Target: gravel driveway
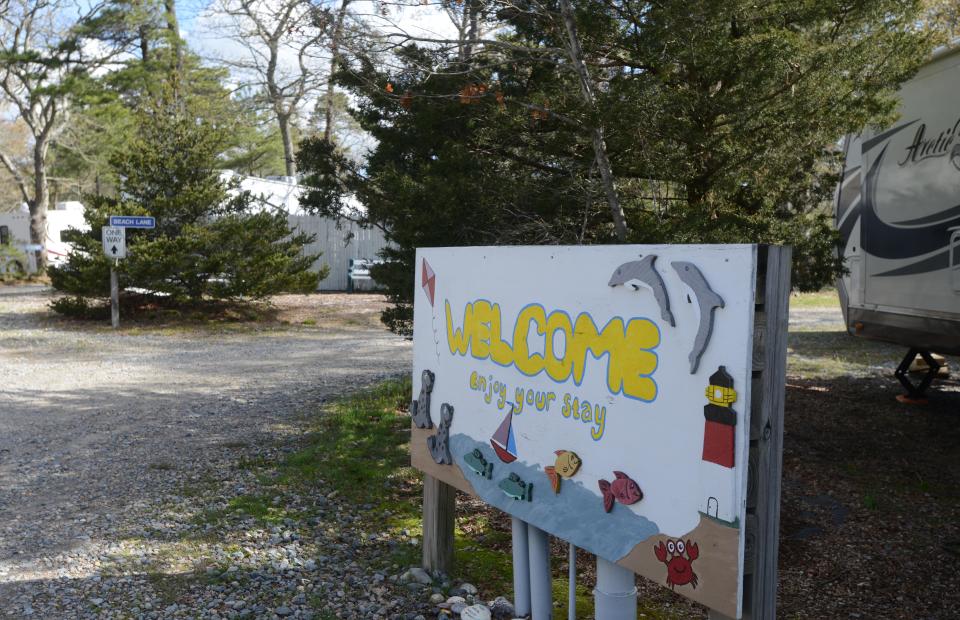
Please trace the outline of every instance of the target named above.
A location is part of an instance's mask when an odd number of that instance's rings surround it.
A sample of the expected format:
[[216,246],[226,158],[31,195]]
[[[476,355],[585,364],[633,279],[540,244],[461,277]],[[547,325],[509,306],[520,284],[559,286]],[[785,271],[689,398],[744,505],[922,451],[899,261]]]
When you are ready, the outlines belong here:
[[[302,414],[325,400],[410,368],[410,343],[381,330],[355,326],[316,329],[293,327],[220,334],[202,330],[137,333],[65,326],[48,318],[49,293],[40,286],[0,287],[0,558],[0,616],[60,617],[52,611],[43,611],[42,601],[62,598],[53,590],[78,579],[93,579],[104,548],[137,524],[130,522],[176,493],[183,484],[242,456],[238,452],[277,443],[283,436],[298,433]],[[101,598],[93,598],[91,617],[138,617],[95,612]],[[77,609],[91,609],[89,601],[79,600]]]

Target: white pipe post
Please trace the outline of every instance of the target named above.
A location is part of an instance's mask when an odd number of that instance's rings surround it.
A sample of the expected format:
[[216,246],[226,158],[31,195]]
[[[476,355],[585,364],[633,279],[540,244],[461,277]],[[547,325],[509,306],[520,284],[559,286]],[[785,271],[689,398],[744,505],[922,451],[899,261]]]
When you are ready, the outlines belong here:
[[614,563],[601,558],[597,556],[597,584],[594,591],[595,603],[595,615],[598,620],[635,620],[637,616],[637,589],[635,583],[635,576],[633,572]]
[[516,517],[512,517],[512,540],[513,562],[514,596],[514,605],[516,614],[521,617],[530,614],[531,609],[530,586],[530,571],[527,530],[527,523]]
[[528,532],[530,575],[531,606],[532,620],[552,620],[552,583],[549,558],[549,542],[547,533],[540,529],[528,523]]
[[568,620],[576,620],[576,548],[571,542],[569,545],[569,556],[568,563],[569,567],[568,574]]

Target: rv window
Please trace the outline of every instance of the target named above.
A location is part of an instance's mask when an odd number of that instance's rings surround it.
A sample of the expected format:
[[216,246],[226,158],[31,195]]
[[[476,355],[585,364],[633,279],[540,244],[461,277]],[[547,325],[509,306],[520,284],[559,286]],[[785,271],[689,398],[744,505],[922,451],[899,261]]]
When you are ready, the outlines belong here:
[[5,225],[0,226],[0,245],[10,245],[10,238],[9,227]]

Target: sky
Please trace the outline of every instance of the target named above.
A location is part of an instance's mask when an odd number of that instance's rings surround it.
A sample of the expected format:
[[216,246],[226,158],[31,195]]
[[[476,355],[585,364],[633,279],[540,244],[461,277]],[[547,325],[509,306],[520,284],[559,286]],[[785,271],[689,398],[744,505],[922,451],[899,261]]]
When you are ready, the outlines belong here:
[[[209,0],[185,0],[177,4],[178,18],[180,22],[182,35],[192,48],[202,56],[209,59],[242,56],[246,53],[242,45],[224,36],[221,21],[213,9],[214,3]],[[379,14],[376,3],[366,0],[358,0],[351,5],[351,13],[361,16],[363,20],[380,30],[402,29],[413,34],[437,38],[455,36],[455,30],[446,15],[436,4],[403,6],[392,4],[388,6],[388,16]],[[295,58],[289,57],[286,62],[293,62]]]

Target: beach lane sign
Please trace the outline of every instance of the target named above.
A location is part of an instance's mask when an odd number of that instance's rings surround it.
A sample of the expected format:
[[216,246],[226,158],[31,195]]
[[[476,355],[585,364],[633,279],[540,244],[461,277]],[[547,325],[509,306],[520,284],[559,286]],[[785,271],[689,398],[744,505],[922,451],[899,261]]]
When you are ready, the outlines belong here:
[[102,228],[102,235],[103,247],[105,255],[110,258],[118,259],[126,257],[125,228],[112,226]]
[[109,216],[109,225],[113,227],[152,229],[156,226],[155,217],[147,216]]

